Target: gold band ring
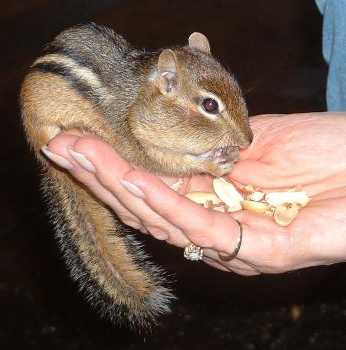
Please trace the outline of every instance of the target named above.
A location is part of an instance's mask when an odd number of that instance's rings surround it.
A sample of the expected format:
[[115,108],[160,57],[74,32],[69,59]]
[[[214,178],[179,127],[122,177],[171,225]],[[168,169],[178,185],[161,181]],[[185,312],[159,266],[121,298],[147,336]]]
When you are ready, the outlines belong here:
[[239,226],[239,239],[235,249],[234,250],[231,254],[227,255],[222,253],[218,253],[219,259],[225,262],[228,262],[235,258],[238,254],[241,247],[243,236],[243,229],[242,225],[238,220],[234,219],[237,223]]

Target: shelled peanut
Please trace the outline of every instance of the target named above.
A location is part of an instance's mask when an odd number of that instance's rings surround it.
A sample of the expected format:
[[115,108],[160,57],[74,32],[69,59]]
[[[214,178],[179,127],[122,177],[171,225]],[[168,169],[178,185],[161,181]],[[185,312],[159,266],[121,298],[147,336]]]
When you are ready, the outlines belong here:
[[240,191],[231,183],[222,178],[215,178],[213,181],[213,188],[215,193],[203,192],[191,192],[186,195],[187,198],[208,208],[225,212],[234,212],[244,209],[272,217],[277,224],[281,226],[288,226],[296,217],[301,209],[309,203],[310,199],[305,191],[295,191],[295,189],[283,192],[273,192],[265,193],[257,189],[250,185],[246,186]]

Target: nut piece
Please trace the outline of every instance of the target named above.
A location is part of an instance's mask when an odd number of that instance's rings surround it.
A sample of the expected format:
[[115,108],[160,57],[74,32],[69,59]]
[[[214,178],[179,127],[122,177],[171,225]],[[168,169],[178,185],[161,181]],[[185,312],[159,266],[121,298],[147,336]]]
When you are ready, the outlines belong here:
[[250,193],[255,192],[255,187],[253,185],[249,184],[243,187],[243,191]]
[[237,211],[242,209],[241,202],[243,201],[243,197],[236,189],[234,185],[228,182],[222,178],[215,178],[213,181],[213,187],[216,194],[228,207],[228,212]]
[[281,226],[288,226],[295,218],[298,214],[301,207],[299,204],[295,203],[285,203],[276,207],[274,214],[274,219],[277,224]]
[[191,192],[186,194],[186,197],[196,203],[203,205],[204,207],[222,212],[234,212],[242,209],[272,217],[277,224],[281,226],[288,226],[295,218],[298,214],[301,208],[307,205],[310,199],[306,192],[297,190],[299,188],[281,192],[271,192],[266,194],[259,189],[255,190],[254,186],[248,185],[243,188],[245,199],[232,183],[228,182],[223,178],[215,178],[213,181],[213,186],[215,193],[203,192]]
[[290,192],[271,192],[266,194],[265,197],[266,202],[274,206],[278,206],[283,204],[286,203],[297,203],[301,205],[303,207],[307,205],[310,200],[306,192],[302,191],[294,192],[288,191]]
[[232,206],[231,207],[227,205],[226,204],[225,212],[231,213],[232,212],[236,212],[240,210],[242,209],[241,206],[239,210],[239,208],[238,204]]
[[186,194],[186,197],[193,201],[193,202],[204,205],[204,207],[207,203],[208,202],[212,202],[213,205],[220,204],[221,202],[221,200],[213,193],[196,191],[194,192],[190,192]]
[[271,206],[267,203],[263,202],[258,202],[250,200],[245,200],[241,203],[243,209],[258,213],[263,214],[270,216],[272,216]]
[[246,198],[247,200],[259,202],[263,200],[265,196],[265,193],[257,191],[253,192],[247,195]]

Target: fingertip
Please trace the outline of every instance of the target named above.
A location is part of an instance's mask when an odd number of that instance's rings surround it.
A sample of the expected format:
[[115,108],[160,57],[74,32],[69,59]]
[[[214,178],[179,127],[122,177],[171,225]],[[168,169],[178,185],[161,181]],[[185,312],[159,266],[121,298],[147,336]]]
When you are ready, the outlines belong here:
[[103,141],[99,138],[97,136],[91,135],[87,135],[89,136],[84,136],[78,139],[75,143],[73,147],[73,150],[77,152],[81,153],[88,157],[90,159],[96,158],[100,154],[104,153],[105,152],[113,151],[113,148],[107,143]]
[[269,165],[265,163],[255,160],[243,160],[236,163],[229,176],[231,179],[243,184],[249,184],[263,188],[273,187],[273,183],[277,183],[279,175],[275,173],[274,169]]
[[98,137],[93,135],[88,135],[78,139],[73,146],[73,151],[77,152],[84,155],[95,167],[97,171],[98,176],[102,176],[103,172],[105,175],[107,172],[107,178],[110,176],[117,178],[121,178],[123,174],[131,169],[131,165],[124,159],[118,153],[110,144],[104,141]]
[[67,158],[71,158],[67,149],[73,147],[80,137],[79,136],[66,133],[62,133],[52,138],[47,145],[48,149],[52,152],[58,154]]

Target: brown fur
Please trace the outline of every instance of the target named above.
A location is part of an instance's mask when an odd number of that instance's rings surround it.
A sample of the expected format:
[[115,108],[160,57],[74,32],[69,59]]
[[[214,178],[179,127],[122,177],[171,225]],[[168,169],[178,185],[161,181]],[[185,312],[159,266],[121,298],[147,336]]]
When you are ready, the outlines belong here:
[[[205,36],[196,32],[189,39],[190,47],[170,49],[151,54],[133,49],[125,40],[108,29],[91,24],[72,28],[59,35],[51,45],[52,51],[37,60],[23,82],[21,93],[23,121],[27,137],[45,171],[43,191],[48,198],[57,235],[73,277],[77,280],[89,299],[111,318],[122,318],[125,314],[129,322],[145,324],[168,310],[168,304],[172,296],[166,287],[162,272],[147,260],[144,252],[110,210],[96,199],[80,184],[59,168],[50,165],[39,150],[63,130],[77,128],[85,132],[96,134],[109,143],[127,160],[158,174],[181,175],[208,173],[219,176],[227,173],[238,156],[240,147],[248,145],[252,136],[248,123],[246,107],[237,84],[224,68],[210,54],[210,45]],[[216,95],[224,102],[225,110],[216,117],[203,115],[198,101],[209,92]],[[215,151],[224,150],[222,157]]]
[[[34,72],[28,75],[23,84],[21,95],[25,130],[38,157],[48,170],[47,175],[56,181],[56,190],[67,220],[70,225],[67,229],[74,234],[74,240],[79,241],[78,250],[85,263],[91,267],[90,271],[91,277],[98,281],[107,294],[121,304],[130,304],[134,310],[139,310],[140,306],[135,303],[136,298],[141,300],[151,293],[155,285],[150,281],[150,277],[137,267],[128,252],[121,235],[117,230],[121,226],[115,224],[114,217],[110,211],[89,194],[87,190],[77,183],[68,175],[56,168],[48,165],[46,159],[40,154],[40,149],[61,131],[76,128],[97,134],[110,143],[117,144],[110,132],[110,127],[98,111],[86,100],[79,95],[60,77],[47,73]],[[84,224],[94,227],[90,231],[96,234],[92,237],[85,235],[82,228]],[[120,281],[127,281],[115,287],[111,285],[113,272]],[[78,204],[78,214],[71,203],[72,196]],[[107,266],[117,266],[117,272]],[[135,291],[136,297],[131,297],[131,290]],[[82,212],[84,217],[79,217]],[[92,245],[90,240],[95,241]],[[88,115],[88,120],[84,117]],[[85,223],[87,217],[89,221]],[[127,296],[125,301],[123,296]]]

